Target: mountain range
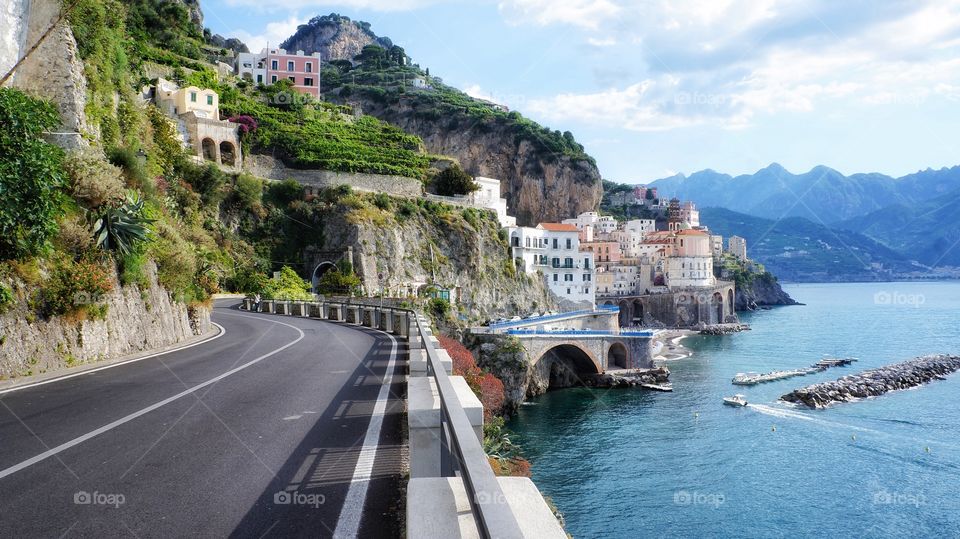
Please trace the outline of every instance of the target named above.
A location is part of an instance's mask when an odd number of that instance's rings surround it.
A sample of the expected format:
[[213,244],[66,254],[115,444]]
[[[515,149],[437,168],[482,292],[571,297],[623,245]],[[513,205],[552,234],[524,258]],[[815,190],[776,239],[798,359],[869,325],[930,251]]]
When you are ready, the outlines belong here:
[[786,217],[804,217],[814,222],[832,225],[896,205],[908,207],[960,189],[960,166],[936,170],[928,169],[898,178],[877,173],[855,174],[848,176],[826,166],[818,166],[805,173],[794,175],[776,162],[752,174],[732,176],[707,169],[687,176],[680,174],[651,182],[661,195],[695,201],[702,207],[721,207],[752,215],[775,219]]
[[[736,176],[705,170],[686,176],[681,174],[652,182],[659,190],[660,196],[692,200],[702,207],[717,207],[745,214],[741,220],[746,228],[734,233],[749,236],[758,232],[749,225],[786,232],[784,225],[810,230],[816,224],[822,228],[819,232],[843,238],[848,231],[870,239],[907,261],[915,261],[930,267],[960,267],[960,167],[928,169],[897,178],[877,173],[845,175],[826,166],[818,166],[803,174],[794,174],[775,163],[753,174]],[[876,258],[884,261],[890,253],[875,252]],[[772,222],[750,220],[750,216],[763,218]],[[896,264],[886,263],[885,268],[896,268]],[[717,224],[704,220],[713,230]],[[868,244],[861,244],[862,249],[872,250]],[[818,274],[828,270],[820,267]],[[848,238],[845,242],[858,243]]]

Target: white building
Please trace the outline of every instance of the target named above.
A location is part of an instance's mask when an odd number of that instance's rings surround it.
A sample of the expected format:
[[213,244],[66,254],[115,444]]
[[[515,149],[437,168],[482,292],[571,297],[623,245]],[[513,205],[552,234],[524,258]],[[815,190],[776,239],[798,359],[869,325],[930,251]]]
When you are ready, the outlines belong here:
[[641,246],[646,236],[656,231],[656,220],[637,219],[628,221],[624,224],[623,229],[614,233],[615,238],[620,244],[622,255],[629,258],[639,257],[641,253],[640,245]]
[[666,260],[665,277],[666,285],[672,288],[695,287],[705,287],[714,286],[716,282],[713,272],[713,259],[711,247],[710,236],[703,231],[692,229],[678,231],[674,237],[673,252]]
[[596,212],[583,212],[575,218],[562,220],[562,224],[573,225],[581,232],[587,241],[592,241],[596,238],[598,234],[610,234],[614,232],[618,229],[618,224],[614,217],[610,216],[601,216]]
[[710,235],[711,249],[712,255],[716,258],[721,257],[723,252],[723,237],[720,235]]
[[688,224],[692,229],[700,226],[699,212],[693,202],[687,200],[681,208],[681,217],[682,221]]
[[248,80],[258,84],[266,84],[266,66],[268,54],[267,48],[258,53],[238,53],[236,57],[234,66],[235,72],[239,78]]
[[729,238],[728,243],[728,252],[742,260],[747,260],[747,250],[746,241],[744,238],[734,235]]
[[527,227],[509,227],[510,244],[515,262],[520,270],[528,274],[542,272],[551,291],[561,299],[591,307],[595,307],[595,267],[593,253],[579,250],[579,231],[576,226],[570,224],[542,223],[535,228]]
[[473,179],[480,187],[480,189],[471,194],[471,201],[475,205],[496,211],[501,227],[512,227],[516,226],[516,218],[507,214],[507,200],[501,196],[501,180],[479,176]]

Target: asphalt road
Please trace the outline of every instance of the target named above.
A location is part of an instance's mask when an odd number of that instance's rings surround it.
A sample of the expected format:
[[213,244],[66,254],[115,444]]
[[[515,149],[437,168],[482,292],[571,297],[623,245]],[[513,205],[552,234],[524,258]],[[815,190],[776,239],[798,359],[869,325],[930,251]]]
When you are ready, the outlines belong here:
[[398,511],[402,464],[402,368],[406,363],[406,345],[383,333],[339,323],[238,311],[235,300],[218,302],[212,319],[226,330],[220,338],[187,349],[43,385],[0,394],[0,537],[329,537],[334,536],[399,537]]

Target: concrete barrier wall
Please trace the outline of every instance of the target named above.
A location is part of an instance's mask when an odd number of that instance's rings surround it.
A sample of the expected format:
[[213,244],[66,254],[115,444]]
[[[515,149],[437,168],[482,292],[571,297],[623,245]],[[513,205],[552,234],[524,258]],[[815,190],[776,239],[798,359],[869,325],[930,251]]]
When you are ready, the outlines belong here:
[[[407,422],[409,441],[410,479],[407,486],[407,537],[446,539],[452,537],[480,537],[478,522],[472,513],[466,487],[460,477],[450,477],[446,469],[452,465],[443,456],[447,449],[442,437],[443,423],[440,397],[435,378],[428,375],[428,352],[425,346],[432,345],[438,354],[442,366],[449,374],[452,370],[452,361],[447,351],[440,347],[438,339],[428,332],[425,343],[418,334],[411,335],[411,312],[370,306],[347,305],[328,302],[298,302],[263,300],[259,311],[292,316],[311,316],[315,313],[324,319],[352,321],[369,327],[390,326],[394,335],[409,335],[410,351],[410,374],[407,378]],[[505,499],[486,503],[506,503],[519,524],[522,538],[550,538],[563,539],[567,536],[534,483],[527,477],[504,477],[497,479]],[[456,398],[463,409],[478,440],[482,445],[484,417],[482,404],[462,376],[449,376]],[[242,304],[243,309],[256,311],[253,301],[247,297]]]

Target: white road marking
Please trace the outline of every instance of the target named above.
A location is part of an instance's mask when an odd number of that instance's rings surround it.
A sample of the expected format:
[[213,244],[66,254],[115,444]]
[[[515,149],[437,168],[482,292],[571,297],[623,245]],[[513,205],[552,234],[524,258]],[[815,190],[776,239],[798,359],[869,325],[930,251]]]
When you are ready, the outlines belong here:
[[198,390],[216,383],[286,349],[302,340],[305,335],[300,329],[288,324],[263,318],[243,315],[231,314],[229,316],[238,316],[246,318],[254,318],[289,327],[299,332],[299,337],[293,341],[281,347],[186,390],[126,416],[81,436],[50,449],[20,463],[0,471],[0,479],[17,472],[73,447],[175,401]]
[[113,368],[132,363],[180,351],[211,342],[221,337],[225,334],[225,329],[220,325],[216,323],[211,324],[219,328],[219,333],[214,336],[192,344],[176,348],[170,350],[107,365],[41,381],[0,390],[0,395],[24,389],[35,387],[52,383]]
[[361,519],[372,473],[390,390],[392,383],[398,344],[396,338],[389,334],[385,333],[392,341],[390,356],[384,377],[365,437],[347,495],[344,501],[333,537],[338,538],[354,538],[358,536]]

